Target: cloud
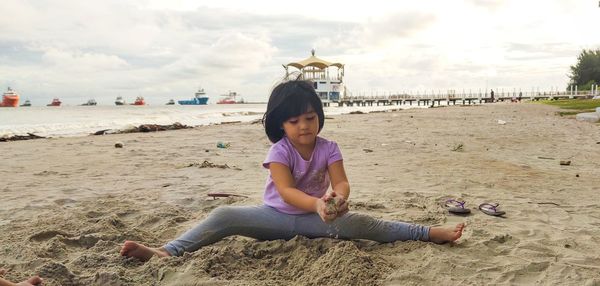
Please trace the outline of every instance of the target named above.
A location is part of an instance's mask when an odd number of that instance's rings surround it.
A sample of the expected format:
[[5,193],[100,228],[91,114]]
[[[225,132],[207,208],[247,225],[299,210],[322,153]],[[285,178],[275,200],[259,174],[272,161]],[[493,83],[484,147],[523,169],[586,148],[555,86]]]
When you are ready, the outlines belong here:
[[473,5],[483,8],[493,9],[501,7],[506,1],[504,0],[468,0],[467,2],[471,3]]
[[111,103],[116,95],[134,97],[140,94],[163,104],[166,98],[190,97],[200,84],[211,94],[217,95],[231,89],[243,93],[246,99],[264,101],[273,83],[283,76],[281,65],[308,57],[313,47],[321,58],[346,64],[346,83],[351,90],[385,89],[390,90],[431,87],[444,88],[464,85],[485,86],[487,81],[496,84],[522,83],[525,77],[529,82],[560,81],[564,74],[561,69],[573,64],[580,48],[596,44],[592,29],[600,23],[583,4],[569,5],[569,14],[560,14],[564,3],[553,0],[535,13],[529,13],[534,5],[525,1],[469,0],[456,2],[408,3],[381,1],[369,4],[339,6],[331,3],[326,4],[329,10],[311,13],[311,8],[292,9],[286,5],[264,6],[262,2],[251,4],[239,1],[237,5],[219,2],[219,7],[209,7],[212,3],[177,1],[173,3],[154,0],[125,1],[109,0],[98,2],[67,0],[62,1],[40,0],[2,0],[0,10],[13,17],[0,17],[0,88],[9,84],[24,94],[48,98],[59,96],[80,104],[82,95],[108,98]]

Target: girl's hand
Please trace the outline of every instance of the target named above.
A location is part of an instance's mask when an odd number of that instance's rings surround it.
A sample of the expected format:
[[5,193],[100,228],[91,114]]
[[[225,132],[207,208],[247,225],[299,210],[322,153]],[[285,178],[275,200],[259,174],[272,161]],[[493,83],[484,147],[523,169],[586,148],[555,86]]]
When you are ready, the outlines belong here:
[[347,213],[349,210],[349,206],[348,201],[345,200],[343,196],[340,196],[334,191],[329,194],[329,196],[333,202],[330,201],[330,204],[331,208],[335,208],[336,214],[336,218],[340,217]]
[[316,211],[317,213],[325,223],[329,223],[333,221],[337,216],[337,212],[336,210],[331,208],[331,203],[328,201],[333,198],[330,198],[327,193],[326,195],[321,198],[316,200]]
[[330,193],[326,193],[321,199],[319,199],[317,203],[320,204],[324,203],[324,211],[322,208],[321,212],[318,212],[324,222],[329,223],[337,218],[342,216],[348,212],[348,203],[342,196],[338,196],[334,191]]

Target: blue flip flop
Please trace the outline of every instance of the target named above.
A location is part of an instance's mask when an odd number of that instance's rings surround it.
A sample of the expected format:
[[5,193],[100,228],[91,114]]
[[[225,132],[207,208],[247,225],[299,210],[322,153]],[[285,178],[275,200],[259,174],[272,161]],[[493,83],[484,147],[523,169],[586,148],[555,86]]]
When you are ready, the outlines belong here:
[[465,215],[470,213],[472,211],[468,208],[465,208],[465,201],[460,201],[452,199],[448,199],[445,203],[445,206],[448,211],[448,212],[459,215]]
[[488,215],[495,216],[502,216],[507,212],[498,210],[497,208],[499,205],[499,203],[492,204],[490,203],[483,203],[479,205],[479,209],[484,213]]

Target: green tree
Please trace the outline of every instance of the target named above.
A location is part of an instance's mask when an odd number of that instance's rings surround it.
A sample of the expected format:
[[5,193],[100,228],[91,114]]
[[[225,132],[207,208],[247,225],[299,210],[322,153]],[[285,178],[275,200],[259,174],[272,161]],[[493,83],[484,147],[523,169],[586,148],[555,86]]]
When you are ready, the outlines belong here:
[[570,78],[570,85],[576,85],[579,90],[589,90],[592,84],[596,84],[600,83],[600,49],[596,50],[588,50],[584,49],[579,55],[577,59],[577,64],[570,67],[571,71]]

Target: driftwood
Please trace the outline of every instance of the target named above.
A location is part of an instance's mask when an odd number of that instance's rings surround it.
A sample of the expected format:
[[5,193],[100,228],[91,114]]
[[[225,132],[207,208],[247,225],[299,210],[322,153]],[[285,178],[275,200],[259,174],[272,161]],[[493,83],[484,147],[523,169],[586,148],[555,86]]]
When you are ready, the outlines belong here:
[[147,124],[143,124],[129,129],[121,130],[115,130],[107,129],[98,131],[92,134],[95,135],[115,134],[132,133],[137,133],[144,132],[142,133],[151,132],[173,130],[193,128],[194,127],[188,126],[177,122],[169,125]]
[[248,198],[248,196],[235,194],[227,193],[208,193],[207,196],[209,196],[213,198],[213,200],[217,198],[218,197],[239,197]]
[[32,133],[27,133],[27,135],[16,135],[8,137],[0,137],[0,142],[17,141],[23,140],[40,139],[47,138],[45,137],[36,135]]
[[209,168],[214,168],[229,169],[240,170],[242,169],[235,166],[231,167],[226,164],[216,164],[211,162],[207,160],[206,160],[202,162],[204,163],[192,163],[186,166],[187,167]]

